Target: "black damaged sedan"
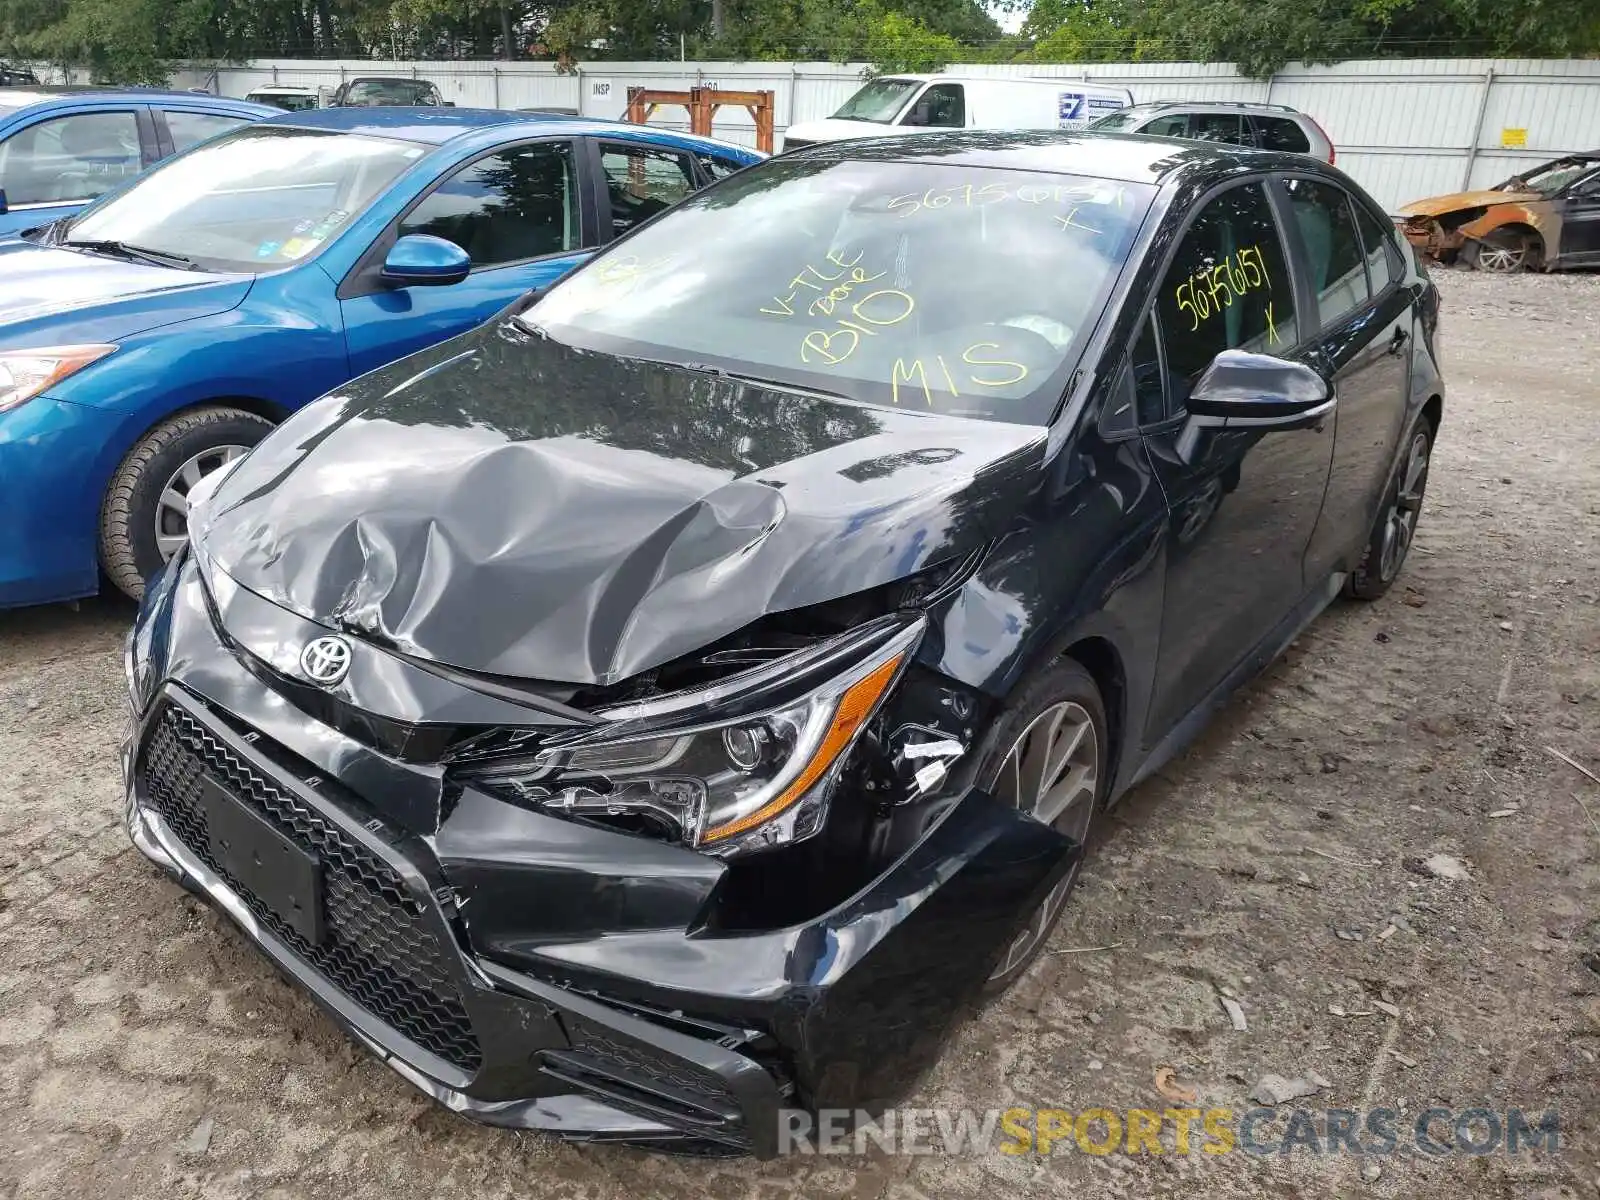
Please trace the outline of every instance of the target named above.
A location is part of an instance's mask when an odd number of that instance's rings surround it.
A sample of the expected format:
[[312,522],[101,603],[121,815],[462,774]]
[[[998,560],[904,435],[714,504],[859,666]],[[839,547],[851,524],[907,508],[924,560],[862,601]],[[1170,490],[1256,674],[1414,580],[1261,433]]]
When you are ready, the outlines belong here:
[[452,1110],[488,1123],[688,1150],[775,1153],[782,1110],[890,1104],[933,1061],[958,1014],[1024,973],[1062,912],[1096,814],[1168,759],[1222,701],[1340,594],[1372,599],[1392,585],[1414,534],[1442,403],[1434,288],[1380,209],[1341,173],[1305,158],[1108,135],[950,135],[814,147],[736,174],[625,237],[569,278],[475,331],[361,379],[289,420],[192,502],[189,547],[150,585],[127,651],[133,722],[124,757],[128,827],[143,853],[218,906],[364,1045]]

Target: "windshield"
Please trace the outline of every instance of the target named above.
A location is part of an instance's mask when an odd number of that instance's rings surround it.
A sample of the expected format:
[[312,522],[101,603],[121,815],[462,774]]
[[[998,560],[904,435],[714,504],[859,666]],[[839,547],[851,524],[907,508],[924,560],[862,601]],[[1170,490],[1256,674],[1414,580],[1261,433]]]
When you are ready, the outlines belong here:
[[433,85],[423,81],[385,80],[354,81],[348,88],[343,103],[348,106],[405,106],[432,105]]
[[529,326],[580,347],[716,370],[832,393],[865,403],[1033,424],[1048,423],[1064,390],[1064,381],[1154,194],[1147,186],[1073,176],[903,162],[770,160],[691,197],[554,288],[524,319]]
[[1600,166],[1600,158],[1575,161],[1571,160],[1548,164],[1524,176],[1515,178],[1501,185],[1500,190],[1512,191],[1533,190],[1548,198],[1553,197],[1568,186]]
[[244,98],[248,101],[266,104],[288,111],[302,111],[318,107],[318,97],[313,94],[270,92],[252,92]]
[[410,142],[317,130],[252,126],[168,161],[74,221],[63,239],[66,244],[112,241],[187,258],[205,269],[257,273],[276,269],[310,256],[428,149]]
[[880,79],[863,86],[833,115],[833,119],[846,119],[888,124],[899,113],[912,94],[922,85],[916,80]]

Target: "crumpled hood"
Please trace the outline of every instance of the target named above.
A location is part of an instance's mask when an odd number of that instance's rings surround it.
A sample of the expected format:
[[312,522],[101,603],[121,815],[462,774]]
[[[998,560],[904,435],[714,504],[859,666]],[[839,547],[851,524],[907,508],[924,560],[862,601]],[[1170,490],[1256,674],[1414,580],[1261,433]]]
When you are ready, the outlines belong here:
[[773,612],[806,606],[885,583],[977,546],[1010,521],[1039,478],[1047,432],[1041,428],[871,408],[558,345],[503,322],[385,368],[292,417],[242,461],[193,517],[200,551],[237,583],[309,619],[370,637],[410,655],[475,672],[575,684],[608,684],[671,660]]
[[0,241],[0,347],[42,346],[102,341],[113,342],[151,328],[223,312],[237,306],[249,291],[252,278],[144,265],[107,256],[40,245],[21,240]]
[[1399,211],[1402,216],[1439,216],[1469,208],[1488,207],[1503,204],[1540,202],[1545,199],[1540,193],[1529,191],[1505,191],[1483,190],[1456,193],[1420,200],[1402,207]]

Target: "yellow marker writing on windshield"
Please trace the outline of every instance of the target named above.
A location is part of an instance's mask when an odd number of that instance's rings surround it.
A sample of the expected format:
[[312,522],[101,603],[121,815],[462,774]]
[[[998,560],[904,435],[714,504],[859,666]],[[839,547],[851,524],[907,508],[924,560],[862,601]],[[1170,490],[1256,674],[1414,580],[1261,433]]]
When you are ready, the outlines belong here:
[[1010,386],[1020,382],[1028,376],[1028,369],[1021,363],[1001,358],[992,358],[975,357],[975,352],[982,350],[1001,350],[999,343],[993,342],[982,342],[968,347],[963,354],[963,361],[972,366],[1012,367],[1016,373],[1005,379],[988,379],[980,378],[975,374],[970,375],[972,383],[979,386],[996,388]]
[[931,392],[926,376],[926,371],[920,359],[913,359],[908,367],[903,359],[896,358],[891,374],[891,385],[892,403],[900,404],[899,388],[903,376],[907,385],[919,379],[926,405],[931,408],[933,404]]
[[[812,361],[812,355],[827,365],[835,365],[847,359],[854,351],[859,343],[861,335],[856,329],[848,328],[833,331],[813,330],[807,333],[803,339],[801,349],[801,360],[808,363]],[[850,338],[848,342],[840,341],[846,336]]]
[[1078,229],[1098,236],[1103,232],[1097,228],[1076,220],[1076,216],[1081,206],[1075,206],[1064,216],[1056,216],[1052,218],[1064,229]]

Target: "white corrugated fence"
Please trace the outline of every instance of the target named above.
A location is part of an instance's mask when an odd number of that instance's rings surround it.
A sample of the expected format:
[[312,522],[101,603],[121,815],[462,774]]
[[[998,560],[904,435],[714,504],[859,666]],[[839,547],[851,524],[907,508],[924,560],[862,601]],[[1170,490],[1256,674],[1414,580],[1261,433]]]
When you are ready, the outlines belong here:
[[[1288,104],[1309,114],[1330,134],[1340,165],[1392,210],[1413,199],[1469,187],[1488,186],[1555,155],[1600,147],[1600,60],[1356,60],[1327,67],[1294,65],[1266,80],[1244,79],[1228,65],[1178,63],[950,66],[946,73],[1102,81],[1128,86],[1137,101],[1165,99],[1231,99]],[[356,75],[394,74],[429,78],[457,105],[509,108],[556,107],[576,109],[586,116],[620,118],[630,85],[677,90],[699,85],[775,92],[775,128],[829,115],[862,83],[863,64],[682,62],[594,62],[564,74],[548,63],[260,60],[245,66],[189,67],[174,76],[175,87],[204,87],[235,97],[268,82],[331,86]],[[716,134],[753,146],[754,123],[743,110],[729,107],[717,114]],[[656,122],[687,129],[687,113],[662,109]]]

